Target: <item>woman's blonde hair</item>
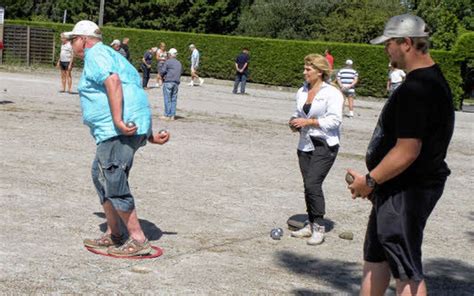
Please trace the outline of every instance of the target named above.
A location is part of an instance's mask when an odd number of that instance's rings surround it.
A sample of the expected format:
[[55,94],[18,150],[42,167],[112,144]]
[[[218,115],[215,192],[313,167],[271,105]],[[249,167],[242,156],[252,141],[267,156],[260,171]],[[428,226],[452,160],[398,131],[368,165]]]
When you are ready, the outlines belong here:
[[330,66],[327,60],[324,56],[317,54],[309,54],[304,58],[304,62],[306,66],[309,66],[313,68],[322,72],[322,79],[323,81],[327,81],[330,77],[331,73]]

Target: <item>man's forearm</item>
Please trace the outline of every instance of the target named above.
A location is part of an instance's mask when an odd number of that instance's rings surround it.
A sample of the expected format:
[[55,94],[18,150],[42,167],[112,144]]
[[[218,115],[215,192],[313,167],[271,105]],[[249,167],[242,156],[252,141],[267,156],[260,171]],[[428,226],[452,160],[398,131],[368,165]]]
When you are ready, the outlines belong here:
[[116,125],[122,121],[123,97],[122,87],[120,78],[117,74],[113,74],[104,81],[104,85],[106,89],[110,108],[114,124]]
[[378,183],[376,184],[381,184],[397,176],[408,168],[417,158],[421,150],[422,143],[420,139],[398,139],[397,144],[389,152],[377,166],[370,172],[370,176]]

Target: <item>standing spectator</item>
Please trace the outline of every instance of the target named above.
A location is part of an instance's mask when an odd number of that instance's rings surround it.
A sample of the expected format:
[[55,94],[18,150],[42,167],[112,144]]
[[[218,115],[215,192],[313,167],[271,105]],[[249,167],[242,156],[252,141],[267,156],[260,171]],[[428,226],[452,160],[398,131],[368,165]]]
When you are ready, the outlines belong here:
[[349,113],[345,115],[351,118],[354,116],[353,108],[354,106],[354,100],[356,92],[355,91],[355,86],[358,81],[358,72],[352,68],[353,66],[353,61],[349,59],[345,62],[346,66],[340,70],[337,75],[337,81],[340,88],[348,102]]
[[289,123],[293,130],[299,130],[300,136],[297,152],[304,185],[304,193],[309,222],[301,229],[290,234],[297,238],[310,237],[306,244],[315,245],[323,243],[325,235],[324,217],[325,213],[325,200],[322,188],[323,182],[334,162],[339,151],[340,126],[342,122],[342,113],[344,98],[339,90],[326,82],[330,74],[329,63],[322,55],[312,54],[305,57],[304,62],[305,85],[299,89],[296,95],[296,110]]
[[325,57],[328,62],[330,66],[330,67],[331,72],[334,68],[334,58],[331,54],[329,49],[326,49],[324,53],[325,55]]
[[164,80],[163,88],[164,102],[164,115],[161,119],[168,120],[175,120],[177,101],[178,88],[180,83],[180,79],[182,72],[182,65],[176,58],[178,53],[175,48],[171,48],[168,53],[169,57],[161,68],[160,73]]
[[157,49],[158,48],[154,47],[149,49],[144,53],[143,59],[142,57],[141,69],[143,73],[143,76],[142,85],[144,89],[147,89],[148,82],[150,78],[150,74],[151,70],[153,57],[157,50]]
[[389,73],[387,83],[387,90],[389,97],[391,96],[395,89],[396,89],[400,86],[404,79],[405,79],[406,75],[404,71],[400,69],[398,69],[398,66],[396,62],[393,62],[389,63]]
[[72,83],[72,71],[74,56],[72,47],[70,41],[65,37],[62,32],[61,37],[62,44],[61,47],[60,56],[57,62],[56,67],[60,69],[61,73],[61,79],[62,89],[61,91],[63,94],[66,90],[66,84],[68,89],[68,93],[71,93]]
[[125,58],[131,62],[131,58],[128,44],[129,43],[129,39],[130,38],[127,37],[123,38],[121,45],[122,49],[125,51],[126,55]]
[[234,94],[237,94],[238,87],[240,82],[240,92],[241,94],[245,94],[245,88],[248,75],[248,64],[250,59],[249,52],[248,48],[243,48],[242,51],[237,57],[235,61],[236,74],[234,86],[233,91]]
[[354,176],[354,181],[349,187],[353,197],[369,198],[372,203],[364,245],[364,267],[360,295],[384,295],[389,285],[392,274],[396,280],[396,295],[427,295],[422,262],[422,244],[424,228],[431,213],[441,196],[450,171],[445,161],[449,144],[453,133],[455,116],[452,95],[448,84],[439,66],[434,62],[429,53],[429,35],[425,23],[421,18],[408,14],[394,16],[386,23],[383,35],[372,40],[373,44],[385,43],[385,50],[391,61],[407,71],[406,79],[387,101],[381,113],[366,154],[367,174],[360,174],[351,169],[347,171]]
[[157,84],[160,88],[163,83],[163,80],[160,74],[162,68],[168,57],[168,54],[166,50],[166,45],[164,42],[160,42],[159,47],[156,53],[157,65]]
[[[92,167],[92,178],[106,217],[107,225],[106,233],[96,239],[84,239],[84,245],[90,248],[101,249],[106,249],[108,254],[125,257],[145,255],[150,253],[152,249],[140,225],[135,207],[134,198],[130,190],[128,179],[132,166],[135,153],[138,149],[146,144],[148,138],[151,143],[164,144],[169,140],[169,133],[157,134],[153,135],[151,124],[151,111],[146,94],[140,85],[140,76],[135,68],[115,51],[102,43],[102,36],[99,28],[95,23],[88,21],[80,21],[74,27],[72,32],[64,33],[70,38],[74,53],[84,61],[84,69],[78,87],[81,103],[84,124],[88,125],[96,143],[96,155]],[[123,222],[128,231],[129,239],[123,243],[123,235],[120,231],[119,220]],[[132,121],[136,124],[132,128],[125,123]]]
[[188,85],[193,86],[195,85],[194,81],[195,79],[199,79],[199,85],[202,85],[205,81],[199,77],[197,72],[199,67],[200,58],[200,54],[198,50],[194,44],[188,45],[191,52],[191,81]]
[[110,45],[113,49],[120,53],[120,54],[126,58],[126,54],[125,50],[121,47],[121,44],[119,40],[117,39],[115,39]]

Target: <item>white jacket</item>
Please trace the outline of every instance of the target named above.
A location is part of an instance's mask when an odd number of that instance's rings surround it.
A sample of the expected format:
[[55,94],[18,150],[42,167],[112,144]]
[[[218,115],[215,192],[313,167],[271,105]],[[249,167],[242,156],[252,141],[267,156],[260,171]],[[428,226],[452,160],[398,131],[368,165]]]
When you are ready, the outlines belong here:
[[317,119],[319,123],[319,127],[309,126],[303,127],[300,131],[300,137],[298,145],[298,150],[305,151],[313,151],[314,147],[310,137],[317,137],[325,140],[329,146],[334,146],[339,144],[340,132],[340,128],[342,121],[342,115],[344,99],[342,93],[335,87],[324,82],[313,101],[310,109],[309,114],[304,113],[303,108],[308,96],[308,88],[307,84],[300,88],[296,95],[296,110],[293,116],[308,119],[313,118]]

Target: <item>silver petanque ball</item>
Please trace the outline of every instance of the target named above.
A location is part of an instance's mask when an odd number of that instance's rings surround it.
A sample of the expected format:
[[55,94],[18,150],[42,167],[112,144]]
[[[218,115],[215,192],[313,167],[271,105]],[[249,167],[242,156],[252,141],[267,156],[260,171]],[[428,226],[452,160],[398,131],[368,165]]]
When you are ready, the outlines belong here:
[[126,125],[128,128],[132,128],[136,126],[136,124],[132,121],[130,121],[126,123]]
[[270,235],[273,240],[280,240],[283,235],[283,230],[280,228],[275,228],[271,230]]
[[169,132],[165,129],[161,129],[159,132],[159,134],[165,134]]
[[277,228],[277,230],[281,235],[282,237],[284,233],[282,228]]

